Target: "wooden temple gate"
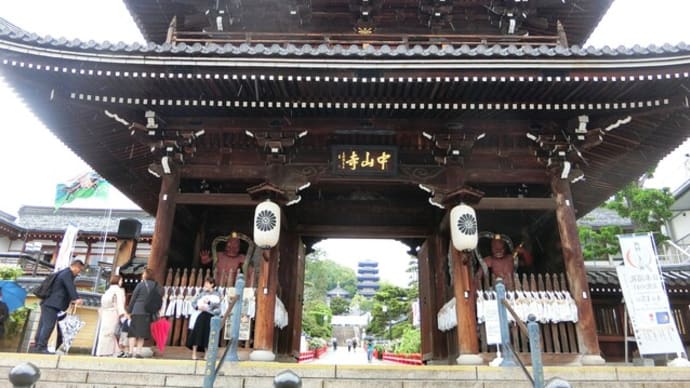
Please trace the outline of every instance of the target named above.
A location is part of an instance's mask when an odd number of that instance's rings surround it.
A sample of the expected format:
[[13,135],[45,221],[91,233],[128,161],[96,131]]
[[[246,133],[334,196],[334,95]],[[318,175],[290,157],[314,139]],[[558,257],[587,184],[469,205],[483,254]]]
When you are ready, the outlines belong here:
[[[586,362],[601,362],[595,322],[575,221],[643,173],[687,137],[690,60],[685,45],[644,50],[580,48],[613,0],[584,0],[577,2],[514,2],[515,13],[473,0],[437,1],[329,1],[239,2],[124,0],[150,45],[95,44],[42,38],[11,25],[0,29],[0,70],[7,81],[61,139],[108,180],[157,219],[148,262],[159,281],[177,287],[197,283],[203,272],[169,273],[170,268],[199,268],[199,253],[217,237],[235,231],[256,237],[253,210],[269,199],[280,207],[279,243],[262,250],[258,268],[253,350],[267,358],[298,353],[301,328],[305,252],[322,238],[396,238],[412,248],[418,247],[423,352],[426,361],[481,363],[482,343],[477,325],[472,261],[468,253],[450,247],[451,209],[460,204],[471,205],[480,228],[519,240],[525,230],[534,243],[536,273],[558,273],[557,279],[520,283],[531,290],[567,288],[579,312],[578,323],[544,327],[546,352],[578,352]],[[437,331],[435,313],[454,296],[458,327],[448,334]],[[283,301],[291,320],[285,329],[275,330],[273,313],[277,296]],[[172,343],[182,343],[184,320],[175,323]],[[526,22],[538,12],[540,23]]]

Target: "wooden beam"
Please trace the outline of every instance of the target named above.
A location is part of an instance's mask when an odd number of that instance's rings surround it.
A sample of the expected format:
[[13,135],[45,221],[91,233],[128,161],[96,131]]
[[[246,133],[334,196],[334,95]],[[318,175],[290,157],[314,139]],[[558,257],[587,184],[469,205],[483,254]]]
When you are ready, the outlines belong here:
[[555,210],[557,206],[555,200],[552,198],[512,198],[491,197],[487,198],[482,198],[478,204],[473,207],[477,210]]
[[255,206],[260,201],[252,200],[249,194],[233,193],[181,193],[176,195],[176,201],[178,205],[194,205],[217,206]]
[[[523,183],[548,184],[549,180],[548,174],[545,168],[519,168],[505,169],[473,168],[469,166],[464,171],[465,183],[471,185],[481,183],[494,183],[499,182],[511,184]],[[181,167],[181,179],[244,180],[265,180],[267,175],[266,164],[237,165],[222,167],[215,165],[186,165]],[[314,178],[319,182],[333,182],[338,183],[343,181],[352,182],[371,182],[373,178],[352,176],[344,177],[331,174],[327,163],[293,163],[288,166],[292,171],[322,171]],[[387,184],[404,183],[413,183],[416,179],[402,174],[392,177],[380,177],[376,180]]]
[[424,238],[430,234],[430,228],[399,226],[365,226],[357,225],[351,226],[329,225],[297,225],[297,233],[302,235],[317,236],[325,238]]

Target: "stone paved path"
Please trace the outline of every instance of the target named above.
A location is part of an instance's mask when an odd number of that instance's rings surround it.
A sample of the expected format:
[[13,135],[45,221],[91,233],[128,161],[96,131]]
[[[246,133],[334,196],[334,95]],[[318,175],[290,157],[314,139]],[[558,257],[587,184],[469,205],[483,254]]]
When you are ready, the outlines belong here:
[[368,363],[366,350],[361,347],[355,350],[348,352],[347,346],[339,346],[335,352],[331,346],[326,354],[324,354],[318,359],[306,363],[313,364],[336,365],[394,365],[394,363],[373,359],[371,364]]

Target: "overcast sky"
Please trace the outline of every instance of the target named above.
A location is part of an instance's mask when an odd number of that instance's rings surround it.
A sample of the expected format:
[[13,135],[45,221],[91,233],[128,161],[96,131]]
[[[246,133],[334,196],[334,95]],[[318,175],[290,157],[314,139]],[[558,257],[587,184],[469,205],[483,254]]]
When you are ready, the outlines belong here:
[[[21,205],[52,206],[56,185],[91,169],[51,134],[16,97],[4,83],[0,81],[0,103],[3,113],[2,129],[4,146],[0,156],[3,187],[0,191],[0,210],[15,215]],[[42,0],[20,1],[1,0],[0,5],[0,16],[22,28],[42,35],[100,41],[143,42],[142,38],[121,0]],[[690,0],[617,0],[592,36],[589,44],[595,46],[627,46],[685,42],[690,44],[690,24],[687,19],[690,14]],[[370,240],[329,240],[317,245],[328,252],[328,257],[354,268],[357,259],[381,259],[382,276],[400,285],[407,284],[407,276],[404,272],[408,259],[405,245],[391,241],[376,244]],[[658,167],[656,180],[650,182],[657,187],[666,186],[676,188],[690,177],[690,168],[685,167],[685,154],[690,153],[690,142],[687,141]],[[134,204],[119,193],[112,193],[109,202],[86,201],[78,200],[67,207],[96,207],[135,208]]]

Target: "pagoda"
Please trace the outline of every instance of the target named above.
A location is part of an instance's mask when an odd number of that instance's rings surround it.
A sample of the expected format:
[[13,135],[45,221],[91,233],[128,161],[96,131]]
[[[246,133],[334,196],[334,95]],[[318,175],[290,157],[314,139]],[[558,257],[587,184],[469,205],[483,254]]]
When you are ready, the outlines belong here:
[[369,299],[373,297],[379,288],[379,277],[378,262],[369,260],[358,261],[357,268],[357,289],[359,294]]

